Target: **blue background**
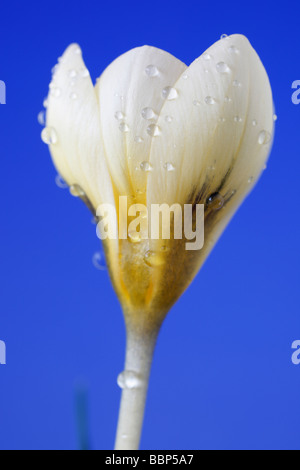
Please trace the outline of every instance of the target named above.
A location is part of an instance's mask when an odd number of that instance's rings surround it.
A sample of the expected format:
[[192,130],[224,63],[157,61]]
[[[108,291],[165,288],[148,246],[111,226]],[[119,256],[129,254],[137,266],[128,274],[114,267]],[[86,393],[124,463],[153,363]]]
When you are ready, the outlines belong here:
[[299,247],[299,181],[300,107],[291,103],[291,83],[300,78],[298,1],[286,1],[281,6],[272,1],[228,2],[172,1],[60,1],[52,0],[49,5],[42,2],[1,2],[0,77],[7,84],[7,104],[0,106],[0,143],[1,163],[0,206],[0,338],[7,344],[7,366],[0,366],[0,449],[73,449],[79,446],[76,413],[76,395],[87,394],[89,436],[92,448],[111,449],[113,445],[120,395],[115,379],[123,366],[125,338],[122,314],[106,272],[96,271],[90,259],[99,246],[89,212],[83,204],[55,185],[55,173],[47,148],[40,140],[41,128],[36,118],[48,89],[51,68],[69,43],[76,41],[81,45],[86,63],[94,79],[120,54],[138,45],[149,44],[165,49],[188,64],[223,34],[242,33],[248,37],[264,63],[271,81],[278,118],[274,146],[267,170],[253,192],[238,212],[194,282],[172,310],[162,328],[154,360],[141,447],[149,449],[299,449],[300,392],[300,367],[291,363],[291,343],[300,338]]

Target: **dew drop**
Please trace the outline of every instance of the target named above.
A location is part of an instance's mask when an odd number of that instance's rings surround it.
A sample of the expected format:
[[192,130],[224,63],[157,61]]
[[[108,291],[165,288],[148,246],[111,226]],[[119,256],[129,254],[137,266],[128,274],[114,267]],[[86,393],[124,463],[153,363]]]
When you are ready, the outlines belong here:
[[150,120],[156,117],[156,113],[154,112],[152,108],[148,107],[144,108],[143,108],[141,112],[142,117],[147,120]]
[[277,121],[278,117],[276,114],[273,114],[273,120],[274,122]]
[[72,100],[76,100],[78,96],[76,96],[78,95],[74,92],[70,94],[70,99]]
[[219,210],[223,207],[224,203],[224,199],[222,195],[219,193],[217,192],[210,195],[206,202],[208,207],[213,210],[215,211]]
[[147,128],[147,132],[151,137],[155,137],[159,136],[161,132],[160,131],[160,127],[155,124],[150,124]]
[[133,243],[139,243],[141,240],[141,236],[140,232],[138,232],[134,230],[135,231],[128,232],[129,241]]
[[166,162],[163,166],[164,169],[168,172],[176,171],[175,170],[175,166],[170,162]]
[[60,174],[57,174],[55,178],[55,182],[58,187],[62,189],[66,189],[68,186],[68,185],[65,181]]
[[225,62],[219,62],[216,66],[216,68],[218,72],[223,74],[224,73],[228,73],[230,72],[230,68],[228,66]]
[[43,126],[45,125],[45,111],[43,110],[44,111],[40,111],[38,114],[37,119],[39,124]]
[[58,69],[58,64],[57,64],[52,68],[51,72],[53,76],[55,75]]
[[226,34],[222,34],[220,37],[220,39],[225,39],[229,36]]
[[106,270],[105,256],[103,250],[95,252],[92,258],[92,262],[95,268],[102,271]]
[[173,117],[169,115],[168,115],[166,116],[165,117],[165,121],[169,123],[173,121]]
[[248,178],[248,184],[250,184],[254,179],[254,177],[252,176]]
[[209,53],[205,53],[202,55],[202,59],[206,61],[212,60],[210,59],[212,58],[211,55]]
[[162,245],[160,249],[162,252],[167,252],[171,249],[166,245]]
[[209,96],[208,95],[205,99],[205,103],[209,105],[211,105],[215,104],[215,99],[213,97]]
[[80,55],[81,53],[81,48],[79,46],[75,46],[74,51],[75,54]]
[[129,370],[124,370],[124,371],[120,373],[117,379],[117,383],[120,388],[123,389],[133,389],[140,388],[143,383],[142,377],[137,373],[135,371]]
[[70,194],[75,197],[84,197],[85,195],[85,194],[82,188],[77,184],[74,184],[70,186]]
[[79,72],[81,77],[84,78],[90,77],[88,76],[90,75],[89,72],[87,68],[81,68]]
[[232,102],[232,98],[231,98],[227,96],[225,96],[224,101],[227,103]]
[[156,66],[151,64],[145,68],[145,72],[148,77],[152,78],[158,76],[159,72]]
[[177,98],[178,97],[178,93],[176,89],[172,87],[168,86],[162,90],[162,97],[167,100],[173,100]]
[[188,75],[187,74],[183,74],[182,77],[182,79],[187,80],[188,79]]
[[145,262],[148,266],[153,267],[158,267],[162,265],[164,263],[165,259],[162,253],[157,252],[150,250],[149,250],[145,253],[144,260]]
[[41,137],[42,141],[47,144],[49,145],[51,144],[55,144],[57,141],[57,135],[55,129],[51,127],[46,127],[42,130]]
[[152,171],[153,169],[152,165],[148,162],[146,161],[142,161],[140,165],[140,169],[143,171],[148,172]]
[[193,103],[194,106],[200,106],[201,105],[200,101],[196,100],[194,100]]
[[125,122],[121,122],[119,125],[119,129],[120,131],[125,133],[129,132],[129,127]]
[[235,46],[233,45],[229,47],[228,50],[228,51],[233,54],[237,54],[239,53],[239,49]]
[[271,134],[265,130],[263,130],[259,133],[258,138],[258,142],[261,146],[262,145],[269,143],[271,139]]
[[252,124],[254,127],[257,126],[257,122],[254,118],[254,120],[252,120]]
[[242,122],[242,118],[238,116],[235,116],[234,118],[234,122],[242,123],[240,122]]
[[117,111],[116,113],[115,111],[114,117],[118,120],[123,120],[125,117],[124,113],[120,112],[122,111]]
[[77,77],[77,73],[76,70],[73,69],[69,71],[68,74],[69,78],[75,78]]
[[57,98],[61,95],[61,91],[60,88],[56,87],[51,87],[50,91],[50,95],[56,98]]
[[135,142],[138,143],[142,143],[143,142],[143,138],[139,136],[135,136],[134,139]]
[[238,80],[234,80],[232,83],[233,86],[236,87],[241,87],[242,86],[240,82]]
[[48,106],[48,100],[46,97],[43,102],[44,109],[45,108],[49,107]]

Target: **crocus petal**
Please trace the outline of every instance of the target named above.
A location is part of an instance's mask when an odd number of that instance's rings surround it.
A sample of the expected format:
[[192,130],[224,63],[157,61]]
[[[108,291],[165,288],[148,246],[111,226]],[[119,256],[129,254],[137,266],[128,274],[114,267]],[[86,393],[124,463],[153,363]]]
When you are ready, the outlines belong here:
[[[246,38],[240,35],[233,35],[217,42],[191,64],[175,85],[178,95],[176,100],[165,102],[158,120],[158,125],[161,129],[161,137],[152,143],[150,160],[153,170],[147,190],[149,202],[185,203],[199,201],[205,202],[209,195],[219,191],[227,199],[230,191],[236,192],[235,201],[243,199],[259,176],[269,154],[273,130],[273,108],[271,88],[264,68],[258,56]],[[165,116],[171,116],[172,120],[166,123]],[[175,171],[167,171],[169,163]]]
[[[168,249],[165,255],[167,269],[158,270],[156,274],[155,292],[153,298],[157,304],[159,299],[167,304],[172,305],[193,279],[224,229],[246,195],[250,191],[265,165],[272,144],[273,128],[273,106],[271,89],[267,75],[261,62],[245,37],[238,35],[234,35],[218,42],[192,64],[173,86],[177,92],[177,100],[166,101],[157,123],[161,130],[160,136],[152,143],[150,160],[153,170],[148,178],[147,195],[148,205],[165,203],[172,204],[205,204],[204,220],[205,240],[202,250],[189,252],[185,248],[185,244],[175,240],[166,242]],[[159,249],[159,241],[149,240],[150,251],[155,252]],[[169,115],[172,119],[166,120]]]
[[99,101],[100,121],[107,160],[114,183],[118,190],[119,194],[130,195],[145,193],[150,147],[156,132],[155,124],[164,103],[164,95],[186,68],[185,64],[166,52],[153,47],[145,46],[131,50],[118,58],[107,68],[101,76],[96,86],[96,91]]
[[62,176],[70,186],[78,185],[83,191],[94,211],[101,202],[114,204],[113,190],[110,177],[104,156],[104,151],[101,137],[98,106],[94,88],[88,71],[82,59],[81,51],[78,45],[72,44],[64,53],[55,69],[48,98],[47,115],[47,129],[55,135],[50,144],[50,151],[55,165]]

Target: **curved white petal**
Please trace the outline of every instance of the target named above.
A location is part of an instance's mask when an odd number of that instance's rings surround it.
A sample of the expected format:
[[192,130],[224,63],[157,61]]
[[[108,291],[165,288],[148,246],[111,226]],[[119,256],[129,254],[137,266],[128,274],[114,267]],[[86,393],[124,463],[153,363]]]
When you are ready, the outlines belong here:
[[[264,167],[271,145],[273,130],[273,108],[271,88],[264,68],[258,56],[246,38],[240,35],[233,35],[217,42],[195,61],[179,79],[175,85],[178,95],[176,100],[165,102],[158,120],[162,135],[152,143],[150,159],[153,169],[148,181],[147,195],[149,202],[187,203],[195,201],[199,195],[203,203],[210,194],[218,191],[226,200],[232,192],[236,201],[240,202],[252,187]],[[166,122],[165,116],[172,116],[170,122]]]
[[117,187],[120,194],[134,195],[145,192],[147,177],[147,165],[143,162],[148,162],[152,139],[151,134],[156,134],[155,124],[164,103],[163,94],[167,92],[166,87],[172,86],[186,68],[185,64],[166,52],[153,47],[145,46],[131,50],[118,58],[107,68],[101,76],[96,86],[96,92],[99,100],[100,120],[107,161],[114,183]]
[[95,210],[101,202],[114,203],[113,193],[111,181],[104,156],[103,144],[101,138],[98,105],[93,85],[88,71],[82,59],[81,51],[78,45],[72,44],[64,53],[55,69],[49,92],[46,121],[48,129],[54,133],[54,141],[50,146],[51,154],[55,165],[59,172],[69,185],[80,185]]

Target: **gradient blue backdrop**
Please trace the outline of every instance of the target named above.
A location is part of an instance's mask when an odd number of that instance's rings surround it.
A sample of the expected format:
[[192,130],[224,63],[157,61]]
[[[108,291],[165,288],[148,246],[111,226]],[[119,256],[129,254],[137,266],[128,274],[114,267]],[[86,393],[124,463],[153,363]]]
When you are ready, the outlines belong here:
[[183,1],[87,1],[81,2],[52,0],[49,5],[42,2],[1,2],[0,77],[7,84],[7,104],[0,106],[0,146],[1,160],[0,209],[0,338],[7,344],[7,366],[0,366],[0,449],[72,449],[78,447],[75,405],[76,390],[84,388],[88,395],[89,432],[93,448],[108,449],[113,445],[120,394],[115,379],[122,369],[125,343],[124,326],[120,308],[106,272],[97,271],[90,261],[99,244],[90,215],[83,204],[55,185],[55,173],[47,148],[40,140],[41,128],[36,118],[48,89],[51,68],[69,43],[76,41],[81,45],[86,63],[94,80],[114,58],[133,47],[148,44],[167,50],[188,64],[223,34],[242,33],[248,37],[259,54],[270,76],[278,117],[274,146],[268,167],[256,188],[240,209],[192,285],[171,311],[163,326],[155,353],[141,448],[156,449],[253,449],[300,448],[300,367],[291,363],[291,342],[300,338],[299,247],[299,181],[300,107],[291,103],[291,82],[300,78],[299,1],[286,1],[280,6],[273,1]]

